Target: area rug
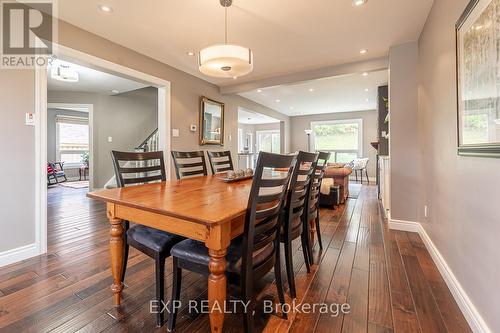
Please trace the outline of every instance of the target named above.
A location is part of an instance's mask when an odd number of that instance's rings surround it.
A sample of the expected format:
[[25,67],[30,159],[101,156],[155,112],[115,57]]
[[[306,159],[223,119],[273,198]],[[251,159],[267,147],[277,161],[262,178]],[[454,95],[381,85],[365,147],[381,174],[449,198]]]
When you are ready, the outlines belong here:
[[349,198],[356,199],[357,199],[361,190],[362,186],[361,184],[354,184],[350,183],[349,186]]
[[73,182],[68,182],[60,183],[59,185],[64,187],[76,189],[88,188],[89,186],[89,181],[75,181]]

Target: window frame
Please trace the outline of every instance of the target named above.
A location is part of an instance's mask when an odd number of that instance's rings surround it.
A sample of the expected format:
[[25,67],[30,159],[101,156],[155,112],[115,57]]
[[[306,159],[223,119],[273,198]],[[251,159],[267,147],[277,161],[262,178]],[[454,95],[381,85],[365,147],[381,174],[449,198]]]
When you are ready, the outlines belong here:
[[[260,152],[260,141],[259,134],[264,133],[264,134],[269,133],[272,135],[273,134],[278,134],[279,138],[279,151],[275,153],[279,154],[281,150],[281,133],[280,129],[272,129],[270,130],[260,130],[256,131],[256,152]],[[272,143],[271,141],[271,145],[272,147]]]
[[[61,163],[61,154],[67,153],[74,154],[78,153],[80,154],[85,151],[75,150],[60,150],[60,134],[59,123],[87,125],[88,129],[89,136],[88,143],[88,151],[90,154],[90,140],[91,142],[90,134],[91,136],[90,127],[90,120],[89,118],[73,116],[61,115],[55,115],[55,123],[56,135],[55,140],[56,150],[55,148],[56,154],[56,161]],[[81,167],[82,163],[64,163],[64,169],[73,169]]]
[[[334,153],[335,158],[335,162],[337,162],[337,153],[356,153],[358,158],[363,158],[363,118],[352,118],[350,119],[329,120],[319,121],[313,121],[310,123],[311,135],[311,143],[313,151],[322,151]],[[350,124],[354,123],[358,124],[358,149],[354,150],[349,149],[343,150],[334,149],[328,150],[320,150],[316,149],[315,141],[316,142],[314,127],[320,125],[327,125]]]

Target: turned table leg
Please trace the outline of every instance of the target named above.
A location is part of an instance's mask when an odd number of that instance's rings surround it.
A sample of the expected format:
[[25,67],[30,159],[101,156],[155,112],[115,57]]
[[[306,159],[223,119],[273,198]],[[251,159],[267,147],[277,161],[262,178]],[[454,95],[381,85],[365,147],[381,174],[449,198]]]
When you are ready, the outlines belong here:
[[208,278],[208,297],[210,314],[209,315],[211,330],[212,333],[218,332],[218,333],[222,332],[222,330],[224,319],[224,314],[223,310],[226,299],[226,276],[225,272],[227,263],[225,257],[227,253],[227,249],[219,250],[215,250],[209,249],[210,260],[209,265],[210,274]]
[[124,253],[123,235],[124,229],[122,224],[122,220],[110,215],[108,209],[108,217],[111,225],[110,230],[110,253],[111,267],[113,279],[113,283],[111,286],[111,290],[114,295],[115,306],[119,306],[121,299],[121,292],[123,288],[123,285],[121,281],[121,277],[123,268],[123,251]]

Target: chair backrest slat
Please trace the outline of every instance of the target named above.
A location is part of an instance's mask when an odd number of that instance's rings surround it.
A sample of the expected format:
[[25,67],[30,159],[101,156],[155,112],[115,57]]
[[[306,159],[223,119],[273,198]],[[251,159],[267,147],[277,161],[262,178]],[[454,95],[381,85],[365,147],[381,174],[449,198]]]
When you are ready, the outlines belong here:
[[310,220],[315,217],[318,211],[319,207],[319,196],[321,187],[321,183],[324,176],[327,165],[331,154],[327,152],[319,152],[318,161],[314,171],[312,180],[310,186],[308,201],[308,219]]
[[273,247],[264,261],[268,262],[275,259],[276,243],[281,227],[279,217],[284,204],[289,183],[295,161],[295,156],[272,154],[270,153],[260,152],[257,162],[246,213],[243,237],[242,274],[251,274],[253,268],[253,257],[256,252],[269,247]]
[[209,151],[207,153],[209,161],[211,168],[212,174],[216,174],[234,169],[230,151]]
[[166,176],[163,153],[162,151],[148,152],[129,152],[111,151],[117,186],[122,187],[129,185],[147,183],[155,181],[166,181]]
[[[197,176],[207,176],[207,170],[206,165],[205,156],[203,151],[195,151],[189,152],[171,151],[175,167],[176,175],[177,179],[181,179],[186,177]],[[191,170],[192,168],[196,168],[196,170]]]
[[[300,222],[303,218],[310,188],[310,185],[313,179],[313,175],[317,165],[319,154],[300,151],[297,156],[293,173],[290,182],[290,189],[286,201],[285,210],[283,215],[284,223],[284,233],[289,236],[291,236],[292,228],[305,227]],[[300,219],[298,224],[293,223],[296,219]]]

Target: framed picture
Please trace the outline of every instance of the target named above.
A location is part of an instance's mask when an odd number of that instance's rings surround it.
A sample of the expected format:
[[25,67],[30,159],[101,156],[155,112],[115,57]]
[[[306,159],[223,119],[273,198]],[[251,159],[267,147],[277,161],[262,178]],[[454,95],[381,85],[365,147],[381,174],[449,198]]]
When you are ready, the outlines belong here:
[[456,24],[457,87],[458,107],[458,155],[492,157],[500,158],[500,0],[472,0]]
[[203,96],[200,99],[200,145],[223,145],[224,141],[224,103],[215,101]]

